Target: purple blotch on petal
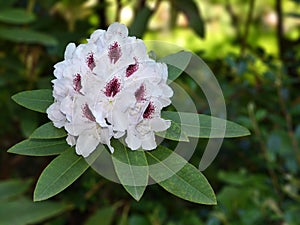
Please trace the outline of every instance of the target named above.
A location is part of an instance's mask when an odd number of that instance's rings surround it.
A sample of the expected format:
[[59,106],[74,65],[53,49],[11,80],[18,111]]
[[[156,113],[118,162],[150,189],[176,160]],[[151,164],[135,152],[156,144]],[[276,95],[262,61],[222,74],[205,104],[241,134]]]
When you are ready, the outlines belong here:
[[94,69],[96,65],[95,62],[93,53],[89,53],[88,57],[87,55],[87,60],[86,61],[88,66],[92,71]]
[[135,91],[135,97],[137,101],[137,102],[141,102],[141,101],[145,100],[145,88],[144,84],[140,84],[142,85]]
[[111,63],[115,64],[118,61],[122,54],[121,51],[121,49],[118,43],[117,42],[113,42],[115,43],[113,44],[109,47],[109,53],[108,53]]
[[131,64],[127,67],[126,72],[126,77],[129,77],[138,70],[139,66],[136,59],[135,58],[135,63],[133,64]]
[[152,116],[155,110],[155,107],[152,102],[149,102],[149,103],[146,109],[143,114],[143,118],[146,119],[150,119]]
[[81,78],[80,74],[76,74],[73,80],[73,87],[75,91],[79,93],[82,88],[81,79]]
[[82,110],[84,116],[88,119],[93,122],[96,122],[96,119],[92,113],[87,103],[83,105]]
[[115,97],[116,94],[120,91],[120,87],[121,85],[117,77],[114,77],[113,79],[108,82],[105,88],[104,94],[108,97]]

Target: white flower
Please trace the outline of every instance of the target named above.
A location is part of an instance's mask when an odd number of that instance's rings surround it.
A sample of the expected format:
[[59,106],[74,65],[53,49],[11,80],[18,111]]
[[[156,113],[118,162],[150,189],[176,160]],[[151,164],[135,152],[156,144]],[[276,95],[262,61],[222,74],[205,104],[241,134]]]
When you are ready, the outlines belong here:
[[[153,87],[151,83],[145,82],[137,89],[135,93],[136,103],[135,107],[130,110],[130,120],[125,141],[129,148],[135,150],[141,147],[145,150],[154,150],[157,146],[155,139],[155,132],[163,131],[169,128],[171,124],[170,121],[164,120],[160,116],[161,109],[165,106],[165,100],[163,95],[164,91],[158,91]],[[155,90],[156,94],[155,92],[151,97],[151,90]],[[167,93],[171,90],[167,90],[166,93]]]
[[48,116],[56,127],[64,127],[68,133],[67,142],[71,146],[75,145],[76,153],[85,157],[89,156],[101,143],[107,145],[110,151],[115,151],[110,144],[110,138],[119,138],[126,134],[126,144],[133,150],[140,148],[147,150],[156,149],[155,132],[166,130],[170,125],[170,121],[163,120],[160,116],[161,109],[170,104],[173,92],[167,84],[167,66],[150,59],[143,41],[134,37],[128,37],[128,31],[125,25],[114,23],[106,30],[96,30],[86,42],[76,47],[72,42],[66,48],[64,60],[55,65],[54,75],[56,79],[52,81],[54,102],[47,110]]
[[62,128],[65,124],[66,122],[66,118],[65,114],[62,113],[60,109],[60,102],[54,102],[47,110],[48,118],[53,121],[54,126],[58,128]]
[[[106,144],[109,148],[112,153],[114,148],[110,145],[110,140],[113,134],[110,126],[105,127],[101,127],[96,121],[96,119],[91,110],[92,106],[93,105],[89,105],[92,100],[84,96],[79,96],[74,99],[73,110],[73,116],[72,121],[68,122],[65,126],[65,128],[71,137],[77,137],[75,142],[76,146],[76,153],[85,157],[95,150],[99,143]],[[68,141],[71,143],[74,143],[74,139]]]
[[143,114],[143,119],[140,120],[137,124],[135,120],[129,127],[127,131],[127,136],[125,140],[125,141],[129,148],[133,150],[139,149],[141,147],[145,150],[152,150],[156,148],[157,146],[155,139],[154,131],[155,132],[164,131],[170,127],[170,121],[167,121],[161,118],[158,112],[155,108],[154,104],[151,102],[149,102]]

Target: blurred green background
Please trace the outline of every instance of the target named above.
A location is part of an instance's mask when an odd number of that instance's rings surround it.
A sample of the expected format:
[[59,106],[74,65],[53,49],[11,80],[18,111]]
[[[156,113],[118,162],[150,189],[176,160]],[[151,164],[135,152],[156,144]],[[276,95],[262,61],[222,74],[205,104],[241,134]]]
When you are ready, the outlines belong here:
[[[0,225],[33,224],[62,225],[66,224],[103,225],[115,224],[120,225],[264,225],[300,225],[300,203],[300,94],[300,0],[94,0],[85,1],[81,0],[6,0],[0,2],[0,160]],[[217,193],[218,206],[207,206],[190,203],[175,197],[155,185],[149,186],[140,202],[133,200],[122,187],[103,178],[91,169],[67,189],[50,200],[39,203],[32,203],[32,195],[36,180],[43,169],[51,161],[52,157],[29,157],[9,154],[5,151],[11,146],[29,136],[34,129],[47,121],[46,115],[29,111],[17,105],[11,100],[11,96],[19,91],[52,87],[50,82],[53,78],[53,64],[62,60],[65,46],[70,42],[81,43],[96,29],[106,29],[113,21],[119,21],[128,25],[130,34],[148,40],[166,41],[194,52],[206,62],[213,71],[223,90],[229,119],[239,123],[251,130],[252,135],[244,138],[226,139],[219,154],[213,164],[203,172]],[[182,76],[176,81],[182,85],[199,104],[199,113],[210,113],[199,88],[192,80]],[[198,166],[206,141],[201,140],[196,153],[190,161]]]

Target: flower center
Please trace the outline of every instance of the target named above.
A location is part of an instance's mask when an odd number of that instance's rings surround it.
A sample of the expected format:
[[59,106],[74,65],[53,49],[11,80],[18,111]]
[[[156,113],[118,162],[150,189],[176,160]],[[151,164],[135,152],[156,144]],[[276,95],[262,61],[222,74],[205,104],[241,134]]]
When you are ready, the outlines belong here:
[[136,58],[135,61],[136,61],[135,64],[131,64],[127,67],[126,72],[126,77],[130,77],[133,73],[137,71],[139,66],[138,65]]
[[80,74],[76,74],[73,80],[73,87],[76,92],[80,92],[80,91],[82,87],[81,81],[81,77]]
[[86,61],[88,66],[92,71],[94,69],[96,65],[95,62],[93,53],[89,53],[88,57],[87,55],[87,60]]
[[118,43],[117,42],[113,42],[115,43],[113,44],[109,47],[109,53],[108,53],[111,63],[115,64],[119,59],[121,56],[121,49]]
[[120,85],[121,85],[118,79],[119,78],[114,77],[111,81],[108,82],[105,88],[105,90],[104,94],[108,97],[115,97],[115,96],[120,90]]
[[155,108],[152,102],[149,102],[149,103],[144,113],[143,114],[143,118],[146,119],[150,119],[152,116],[155,110]]
[[93,122],[96,122],[96,119],[92,113],[87,103],[83,105],[82,110],[84,116],[88,119]]
[[145,88],[144,84],[140,84],[142,85],[137,89],[135,93],[135,97],[138,103],[139,102],[143,100],[145,100]]

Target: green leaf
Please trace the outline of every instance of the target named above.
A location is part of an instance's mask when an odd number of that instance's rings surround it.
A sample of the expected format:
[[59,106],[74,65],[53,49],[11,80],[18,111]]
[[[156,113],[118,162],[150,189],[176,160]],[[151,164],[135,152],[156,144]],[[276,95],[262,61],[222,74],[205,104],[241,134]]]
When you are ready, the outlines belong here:
[[13,153],[22,155],[35,156],[42,156],[55,155],[59,154],[63,152],[70,147],[66,142],[65,139],[44,140],[36,139],[28,139],[23,141],[22,141],[11,147],[8,151],[9,153]]
[[45,113],[47,108],[53,103],[52,90],[48,89],[42,89],[40,90],[24,91],[16,94],[12,96],[12,98],[15,102],[24,107],[35,111]]
[[1,206],[1,201],[4,200],[12,198],[20,195],[26,191],[30,186],[32,182],[32,180],[30,179],[25,180],[17,179],[12,179],[8,180],[2,181],[0,183],[0,204]]
[[128,225],[151,225],[151,224],[147,218],[146,215],[141,215],[136,213],[132,213],[134,214],[131,214],[128,220]]
[[20,130],[21,130],[24,137],[28,138],[32,133],[39,125],[40,120],[40,116],[39,114],[35,112],[30,110],[25,110],[27,111],[23,111],[22,114],[19,119],[20,119]]
[[168,67],[168,83],[170,83],[180,76],[189,64],[193,53],[185,51],[180,51],[180,52],[173,54],[169,55],[158,60],[160,62],[166,63]]
[[[42,173],[37,182],[34,192],[34,201],[40,201],[45,200],[59,193],[65,189],[70,185],[77,179],[88,169],[89,165],[83,157],[76,155],[74,148],[71,148],[55,158],[45,169]],[[94,152],[95,155],[100,154],[103,148],[97,148]]]
[[25,29],[19,28],[9,28],[1,27],[0,30],[0,38],[18,43],[40,44],[42,45],[49,46],[55,46],[58,44],[57,40],[53,37],[47,34],[45,34],[41,32]]
[[69,206],[65,204],[50,201],[44,202],[35,203],[30,200],[26,199],[15,199],[17,200],[0,203],[0,216],[1,220],[0,225],[18,225],[37,224],[43,221],[59,214],[67,210],[68,210]]
[[203,204],[216,204],[216,198],[212,188],[204,176],[199,170],[189,163],[183,158],[174,152],[160,145],[156,150],[146,153],[149,165],[151,165],[150,170],[150,176],[161,186],[166,190],[171,193],[183,199],[193,202]]
[[203,19],[196,3],[192,0],[184,0],[186,1],[178,0],[173,0],[171,1],[176,9],[183,12],[186,16],[188,20],[189,24],[190,27],[202,38],[206,37],[205,36],[205,28]]
[[146,158],[144,151],[133,151],[127,148],[123,144],[116,140],[112,140],[112,143],[116,151],[112,155],[112,159],[115,169],[117,175],[121,183],[129,194],[135,199],[139,201],[143,194],[145,190],[148,183],[148,179],[149,173],[148,166]]
[[0,21],[2,22],[14,24],[24,24],[32,22],[35,20],[35,17],[33,13],[27,12],[27,11],[23,9],[6,8],[0,10]]
[[142,37],[145,32],[146,31],[148,22],[153,12],[150,8],[146,7],[143,7],[139,12],[138,10],[137,14],[130,27],[129,30],[131,36],[135,36],[139,38],[143,38]]
[[126,205],[123,209],[122,214],[120,217],[119,215],[118,222],[115,224],[120,225],[128,225],[128,217],[129,209],[129,205]]
[[88,219],[85,224],[86,225],[98,225],[101,220],[101,225],[108,225],[112,224],[113,219],[115,211],[115,207],[111,206],[103,208],[102,208],[98,210],[90,217]]
[[172,121],[172,126],[177,126],[181,127],[181,131],[188,137],[206,138],[225,138],[238,137],[250,135],[250,133],[248,129],[236,123],[219,118],[206,115],[202,114],[198,114],[181,112],[177,112],[163,111],[161,116],[165,119],[168,119]]
[[61,138],[67,136],[67,134],[64,129],[61,129],[54,127],[52,122],[49,122],[39,127],[31,134],[30,138],[37,139],[50,139]]

